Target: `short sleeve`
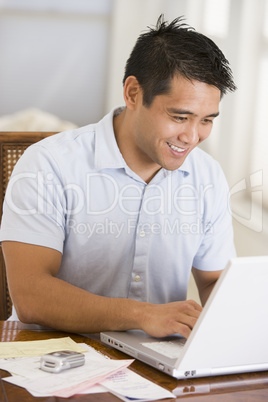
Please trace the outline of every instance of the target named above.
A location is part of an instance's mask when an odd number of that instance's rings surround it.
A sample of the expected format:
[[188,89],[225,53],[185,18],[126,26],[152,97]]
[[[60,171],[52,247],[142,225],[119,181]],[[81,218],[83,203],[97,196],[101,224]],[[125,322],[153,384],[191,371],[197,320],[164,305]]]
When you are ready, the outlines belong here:
[[0,233],[0,241],[8,240],[22,242],[52,248],[61,252],[63,251],[66,203],[64,192],[64,184],[62,180],[59,167],[47,149],[39,145],[34,145],[29,147],[21,157],[15,167],[9,182],[7,189],[3,207],[3,214]]
[[206,204],[205,216],[209,216],[209,219],[204,222],[204,235],[200,246],[193,260],[193,265],[196,269],[211,271],[224,269],[230,259],[236,256],[236,252],[234,244],[232,220],[229,198],[229,190],[227,182],[221,169],[218,165],[217,178],[213,184],[213,197],[211,197]]

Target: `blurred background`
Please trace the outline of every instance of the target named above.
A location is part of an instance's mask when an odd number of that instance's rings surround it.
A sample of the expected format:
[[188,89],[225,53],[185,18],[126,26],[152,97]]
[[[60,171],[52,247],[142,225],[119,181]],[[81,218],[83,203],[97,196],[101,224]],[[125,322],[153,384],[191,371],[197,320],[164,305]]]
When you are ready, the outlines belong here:
[[113,107],[123,103],[122,90],[122,79],[126,60],[139,34],[149,26],[153,26],[162,12],[168,21],[180,16],[185,16],[185,22],[214,40],[223,51],[230,62],[238,89],[236,93],[226,95],[221,102],[221,116],[216,120],[212,135],[202,147],[221,163],[231,189],[231,199],[237,251],[239,256],[268,254],[268,92],[268,0],[83,0],[0,0],[0,130],[41,130],[59,131],[68,127],[85,125],[97,121]]

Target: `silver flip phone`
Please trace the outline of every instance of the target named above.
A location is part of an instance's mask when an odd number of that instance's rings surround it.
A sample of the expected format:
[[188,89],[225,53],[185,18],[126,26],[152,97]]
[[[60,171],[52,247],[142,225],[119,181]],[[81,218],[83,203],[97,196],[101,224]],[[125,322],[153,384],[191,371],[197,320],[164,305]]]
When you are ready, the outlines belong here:
[[85,357],[83,353],[76,352],[65,350],[67,351],[60,351],[47,354],[42,356],[40,360],[40,368],[45,371],[53,373],[58,373],[64,370],[74,368],[83,365],[85,362]]

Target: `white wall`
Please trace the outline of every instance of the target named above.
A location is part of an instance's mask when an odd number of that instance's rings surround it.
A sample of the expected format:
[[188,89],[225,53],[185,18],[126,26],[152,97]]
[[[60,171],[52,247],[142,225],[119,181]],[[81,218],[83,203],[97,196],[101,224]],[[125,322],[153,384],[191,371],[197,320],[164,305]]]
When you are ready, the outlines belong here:
[[76,0],[53,1],[41,0],[9,0],[1,2],[0,11],[0,84],[1,91],[0,100],[0,116],[16,112],[29,107],[36,107],[79,125],[84,125],[97,120],[103,116],[104,110],[107,82],[107,71],[108,67],[110,20],[112,1],[108,0],[88,1]]

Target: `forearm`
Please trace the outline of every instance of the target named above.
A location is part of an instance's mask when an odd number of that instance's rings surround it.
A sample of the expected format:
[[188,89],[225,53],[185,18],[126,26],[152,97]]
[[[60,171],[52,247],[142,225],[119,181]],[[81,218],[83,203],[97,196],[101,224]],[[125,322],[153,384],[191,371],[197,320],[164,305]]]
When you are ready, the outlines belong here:
[[199,292],[200,300],[203,307],[206,303],[210,295],[210,294],[214,287],[216,283],[216,281],[212,283],[211,283],[207,286],[203,288]]
[[14,297],[16,310],[21,321],[29,323],[35,323],[61,330],[73,332],[98,332],[104,330],[122,330],[140,328],[143,318],[143,307],[146,303],[137,302],[133,300],[98,296],[76,287],[57,278],[49,277],[44,280],[39,280],[39,285],[34,285],[28,286],[28,290],[23,293],[21,290],[19,296]]
[[192,270],[193,275],[199,292],[199,296],[201,301],[202,306],[204,306],[208,299],[210,294],[214,287],[222,272],[222,270],[209,271],[205,271],[199,270],[193,267]]
[[58,251],[44,247],[16,242],[3,242],[2,246],[5,258],[10,293],[19,318],[22,322],[39,324],[61,330],[76,332],[97,332],[101,330],[135,328],[142,320],[143,303],[125,299],[114,299],[95,295],[57,278],[62,256]]
[[69,332],[88,333],[111,330],[120,331],[131,329],[140,329],[155,337],[161,337],[177,333],[182,335],[188,337],[202,309],[195,301],[176,302],[158,305],[127,299],[102,297],[90,293],[76,287],[56,278],[51,278],[47,283],[40,286],[30,286],[34,291],[29,291],[20,297],[16,296],[16,301],[15,305],[20,319],[24,322],[29,323],[35,323],[42,325]]
[[12,299],[20,320],[27,323],[34,323],[69,332],[85,333],[90,332],[99,332],[105,330],[117,330],[140,329],[155,337],[161,337],[176,333],[188,337],[199,316],[202,309],[195,301],[176,302],[157,305],[128,299],[103,297],[88,292],[64,281],[57,277],[61,263],[61,254],[57,251],[43,247],[13,242],[4,242],[2,245],[5,257],[9,287]]

